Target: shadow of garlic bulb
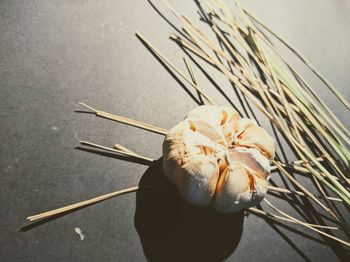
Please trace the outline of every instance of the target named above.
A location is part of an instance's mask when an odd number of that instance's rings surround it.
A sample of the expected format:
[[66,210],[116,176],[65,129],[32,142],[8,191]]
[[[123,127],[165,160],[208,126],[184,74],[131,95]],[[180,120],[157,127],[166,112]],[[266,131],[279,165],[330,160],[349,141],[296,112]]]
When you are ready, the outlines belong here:
[[275,153],[274,142],[271,136],[253,120],[241,118],[235,110],[228,107],[205,105],[196,108],[189,112],[186,118],[171,129],[166,136],[163,145],[163,165],[166,176],[178,189],[180,193],[189,203],[199,206],[212,206],[215,210],[226,213],[232,213],[258,204],[263,199],[267,192],[270,169],[269,159],[273,158]]

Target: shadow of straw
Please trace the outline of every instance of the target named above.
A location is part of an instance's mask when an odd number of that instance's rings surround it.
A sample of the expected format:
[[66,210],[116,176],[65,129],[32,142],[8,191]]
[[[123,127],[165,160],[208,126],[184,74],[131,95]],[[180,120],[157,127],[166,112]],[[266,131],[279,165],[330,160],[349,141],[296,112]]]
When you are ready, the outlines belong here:
[[[166,179],[162,166],[162,158],[152,164],[147,170],[141,179],[136,197],[135,227],[140,237],[144,252],[149,261],[222,261],[231,255],[236,248],[242,235],[244,214],[243,211],[235,214],[222,214],[214,211],[210,208],[195,207],[187,203],[182,199],[174,186]],[[156,183],[163,185],[159,187],[155,187],[151,190],[143,190]]]
[[191,93],[191,92],[186,86],[176,75],[169,67],[144,41],[144,40],[137,35],[136,36],[145,47],[154,57],[164,68],[173,78],[185,91],[193,100],[197,105],[203,105],[203,102],[202,102]]
[[[289,231],[302,237],[323,245],[329,247],[338,258],[341,261],[349,261],[350,255],[349,250],[345,248],[339,243],[321,235],[321,239],[299,230],[294,227],[285,224],[273,219],[269,217],[262,217],[258,215],[260,217],[265,220],[267,224],[279,234],[282,238],[282,239],[286,241],[290,247],[294,249],[305,261],[310,261],[303,251],[302,248],[297,246],[298,244],[297,242],[293,242],[288,236],[279,229],[279,227],[283,228]],[[327,233],[333,235],[332,231],[327,230],[323,230]]]
[[149,161],[136,158],[129,157],[127,156],[119,155],[116,153],[111,153],[103,151],[96,149],[87,148],[79,146],[77,147],[75,147],[75,149],[86,152],[102,156],[112,158],[118,159],[124,161],[131,162],[135,163],[149,166],[152,163]]
[[234,109],[242,115],[240,111],[237,107],[231,100],[224,91],[220,88],[219,84],[215,82],[215,81],[205,70],[196,60],[181,44],[174,40],[175,42],[180,48],[188,57],[192,62],[201,72],[207,79],[216,89],[225,99]]
[[168,20],[164,14],[163,16],[163,14],[153,3],[153,1],[149,0],[147,0],[147,1],[157,14],[170,26],[179,34],[183,37],[189,41],[191,41],[187,36],[186,34],[185,34],[180,30],[172,23],[171,23],[169,19]]
[[[311,261],[300,248],[298,248],[296,244],[292,243],[294,242],[288,238],[277,226],[273,221],[267,219],[266,221],[269,226],[277,233],[281,236],[282,239],[288,243],[290,247],[291,247],[301,256],[304,261]],[[303,237],[309,237],[304,235],[303,235]],[[314,240],[316,241],[315,238]]]

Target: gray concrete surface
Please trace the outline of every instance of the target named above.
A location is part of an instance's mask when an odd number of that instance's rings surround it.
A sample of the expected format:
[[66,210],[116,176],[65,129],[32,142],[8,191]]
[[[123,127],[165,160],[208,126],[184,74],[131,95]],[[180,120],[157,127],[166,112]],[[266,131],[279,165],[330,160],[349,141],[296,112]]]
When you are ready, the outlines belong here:
[[[139,153],[156,159],[161,156],[162,136],[73,111],[82,109],[76,102],[83,101],[95,107],[166,128],[170,128],[197,104],[190,97],[153,57],[133,34],[136,30],[140,31],[166,54],[176,64],[183,69],[182,52],[176,45],[167,39],[168,34],[173,30],[157,13],[148,1],[95,1],[91,0],[39,1],[0,0],[0,211],[0,261],[146,261],[144,251],[134,224],[136,201],[135,194],[129,194],[91,206],[35,227],[25,232],[18,232],[26,224],[25,218],[30,215],[138,184],[147,166],[94,154],[75,149],[80,138],[109,146],[118,142]],[[250,0],[241,2],[306,55],[343,94],[346,98],[350,100],[350,5],[349,1],[320,0],[316,1],[262,1]],[[317,235],[299,227],[297,232],[283,226],[270,224],[259,218],[251,216],[244,218],[243,231],[236,249],[229,257],[227,261],[333,261],[338,259],[335,252]],[[340,119],[349,127],[349,112],[337,102],[303,66],[293,60]],[[192,1],[182,1],[173,5],[197,21],[195,5]],[[204,77],[200,77],[201,85],[219,102],[228,104],[206,81]],[[209,70],[223,88],[229,87],[227,82]],[[86,237],[82,242],[74,230],[78,226]],[[279,201],[280,205],[288,212],[294,212],[285,201]],[[153,252],[162,252],[161,248],[154,247]],[[237,101],[231,89],[230,97]],[[170,242],[174,251],[177,244]],[[309,237],[301,236],[302,231]]]

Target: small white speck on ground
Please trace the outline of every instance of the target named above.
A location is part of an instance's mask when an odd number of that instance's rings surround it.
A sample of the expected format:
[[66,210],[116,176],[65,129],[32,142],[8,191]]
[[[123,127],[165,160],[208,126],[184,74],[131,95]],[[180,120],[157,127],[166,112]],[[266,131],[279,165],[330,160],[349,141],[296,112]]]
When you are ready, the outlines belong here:
[[59,129],[57,126],[53,126],[52,125],[51,130],[56,131]]
[[36,190],[35,188],[35,192],[38,192],[39,191],[38,187]]
[[75,227],[75,232],[79,235],[80,239],[80,240],[84,240],[85,239],[85,235],[84,235],[79,227]]

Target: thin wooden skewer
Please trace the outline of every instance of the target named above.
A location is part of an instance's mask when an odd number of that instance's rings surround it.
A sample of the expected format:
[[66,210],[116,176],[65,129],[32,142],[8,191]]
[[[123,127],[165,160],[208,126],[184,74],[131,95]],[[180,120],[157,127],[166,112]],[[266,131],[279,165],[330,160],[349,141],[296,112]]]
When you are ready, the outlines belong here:
[[166,129],[161,128],[151,125],[138,121],[128,118],[113,114],[99,110],[93,108],[84,103],[80,102],[79,103],[79,104],[93,111],[96,115],[107,119],[137,127],[143,129],[156,133],[163,135],[166,135],[167,133]]

